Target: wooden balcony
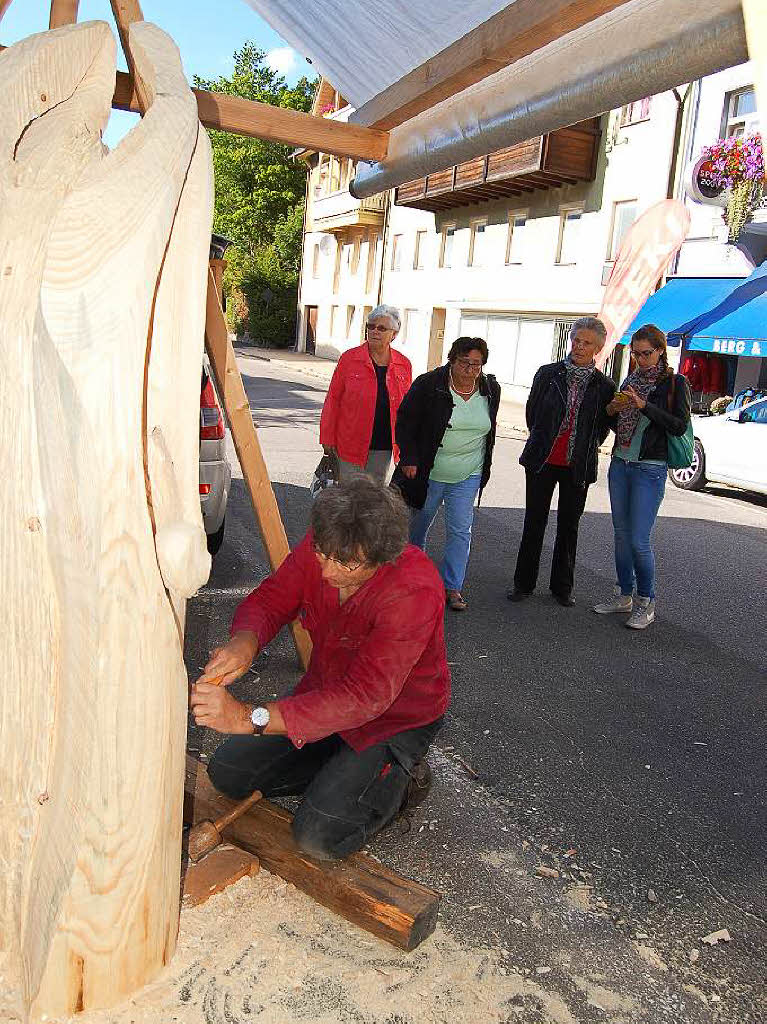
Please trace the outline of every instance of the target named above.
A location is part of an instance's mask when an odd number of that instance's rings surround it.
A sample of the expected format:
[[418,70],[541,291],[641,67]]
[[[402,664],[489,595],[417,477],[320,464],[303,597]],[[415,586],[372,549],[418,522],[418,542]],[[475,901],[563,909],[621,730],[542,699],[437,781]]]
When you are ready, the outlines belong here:
[[350,228],[364,228],[368,227],[379,228],[383,225],[385,197],[382,193],[362,200],[356,199],[346,189],[326,195],[316,197],[311,201],[308,220],[311,226],[310,230],[331,232],[344,231]]
[[594,118],[460,164],[404,184],[396,189],[395,204],[437,212],[505,197],[520,197],[538,190],[545,190],[585,181],[594,181],[600,136],[599,118]]

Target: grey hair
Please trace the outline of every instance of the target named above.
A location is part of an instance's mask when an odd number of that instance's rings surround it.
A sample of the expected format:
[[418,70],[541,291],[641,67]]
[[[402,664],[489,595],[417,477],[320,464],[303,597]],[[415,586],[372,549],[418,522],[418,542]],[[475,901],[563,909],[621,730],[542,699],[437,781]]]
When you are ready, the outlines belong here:
[[384,304],[380,304],[373,309],[366,317],[366,325],[375,320],[387,317],[391,319],[396,325],[396,330],[399,331],[401,327],[401,316],[399,310],[393,306]]
[[381,565],[395,561],[405,549],[409,538],[409,513],[399,492],[360,472],[340,485],[326,488],[317,497],[311,509],[311,526],[316,548],[326,556],[345,563],[361,558],[368,564]]
[[606,342],[607,332],[606,327],[602,321],[596,317],[590,316],[585,316],[577,319],[572,325],[569,331],[569,340],[572,342],[577,331],[583,329],[592,331],[598,335],[601,339],[600,350]]

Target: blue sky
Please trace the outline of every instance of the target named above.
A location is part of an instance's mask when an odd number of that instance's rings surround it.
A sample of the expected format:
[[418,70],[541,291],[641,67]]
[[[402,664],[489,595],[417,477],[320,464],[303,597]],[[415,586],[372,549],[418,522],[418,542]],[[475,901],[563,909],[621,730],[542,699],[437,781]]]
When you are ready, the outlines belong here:
[[[141,0],[142,10],[146,19],[154,22],[170,34],[179,47],[187,76],[190,80],[194,74],[208,79],[228,74],[232,67],[232,54],[250,39],[269,54],[269,63],[284,74],[291,85],[302,75],[314,77],[313,68],[264,22],[244,0]],[[47,30],[50,4],[45,0],[14,0],[0,23],[0,43],[8,45],[33,33]],[[80,21],[97,19],[106,21],[114,28],[109,0],[81,0],[78,17]],[[104,137],[108,145],[114,146],[135,120],[135,115],[114,111]],[[118,43],[118,67],[124,70],[126,66]]]

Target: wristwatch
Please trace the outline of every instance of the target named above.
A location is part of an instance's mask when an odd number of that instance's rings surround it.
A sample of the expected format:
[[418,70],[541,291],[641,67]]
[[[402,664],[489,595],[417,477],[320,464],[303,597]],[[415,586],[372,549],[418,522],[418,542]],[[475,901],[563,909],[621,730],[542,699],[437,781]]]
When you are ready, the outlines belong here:
[[270,714],[268,708],[261,706],[256,706],[251,712],[250,717],[253,727],[253,735],[262,735],[265,729],[268,725],[270,721]]

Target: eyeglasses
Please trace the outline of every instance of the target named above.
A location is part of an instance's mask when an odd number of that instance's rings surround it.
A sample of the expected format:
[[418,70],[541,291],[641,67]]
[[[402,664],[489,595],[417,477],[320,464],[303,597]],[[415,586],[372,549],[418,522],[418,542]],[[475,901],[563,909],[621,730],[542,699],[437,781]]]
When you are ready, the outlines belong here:
[[658,350],[654,349],[644,350],[637,350],[633,349],[632,351],[634,356],[639,359],[646,359],[651,357]]
[[369,332],[391,332],[395,330],[395,328],[391,328],[377,323],[367,324],[365,329]]
[[349,573],[353,573],[362,568],[367,564],[366,562],[348,563],[344,563],[333,557],[327,555],[320,550],[315,543],[313,547],[315,554],[323,561],[331,562],[339,568]]
[[474,370],[482,368],[483,364],[481,361],[470,360],[462,357],[456,357],[456,362],[466,369],[470,369]]

